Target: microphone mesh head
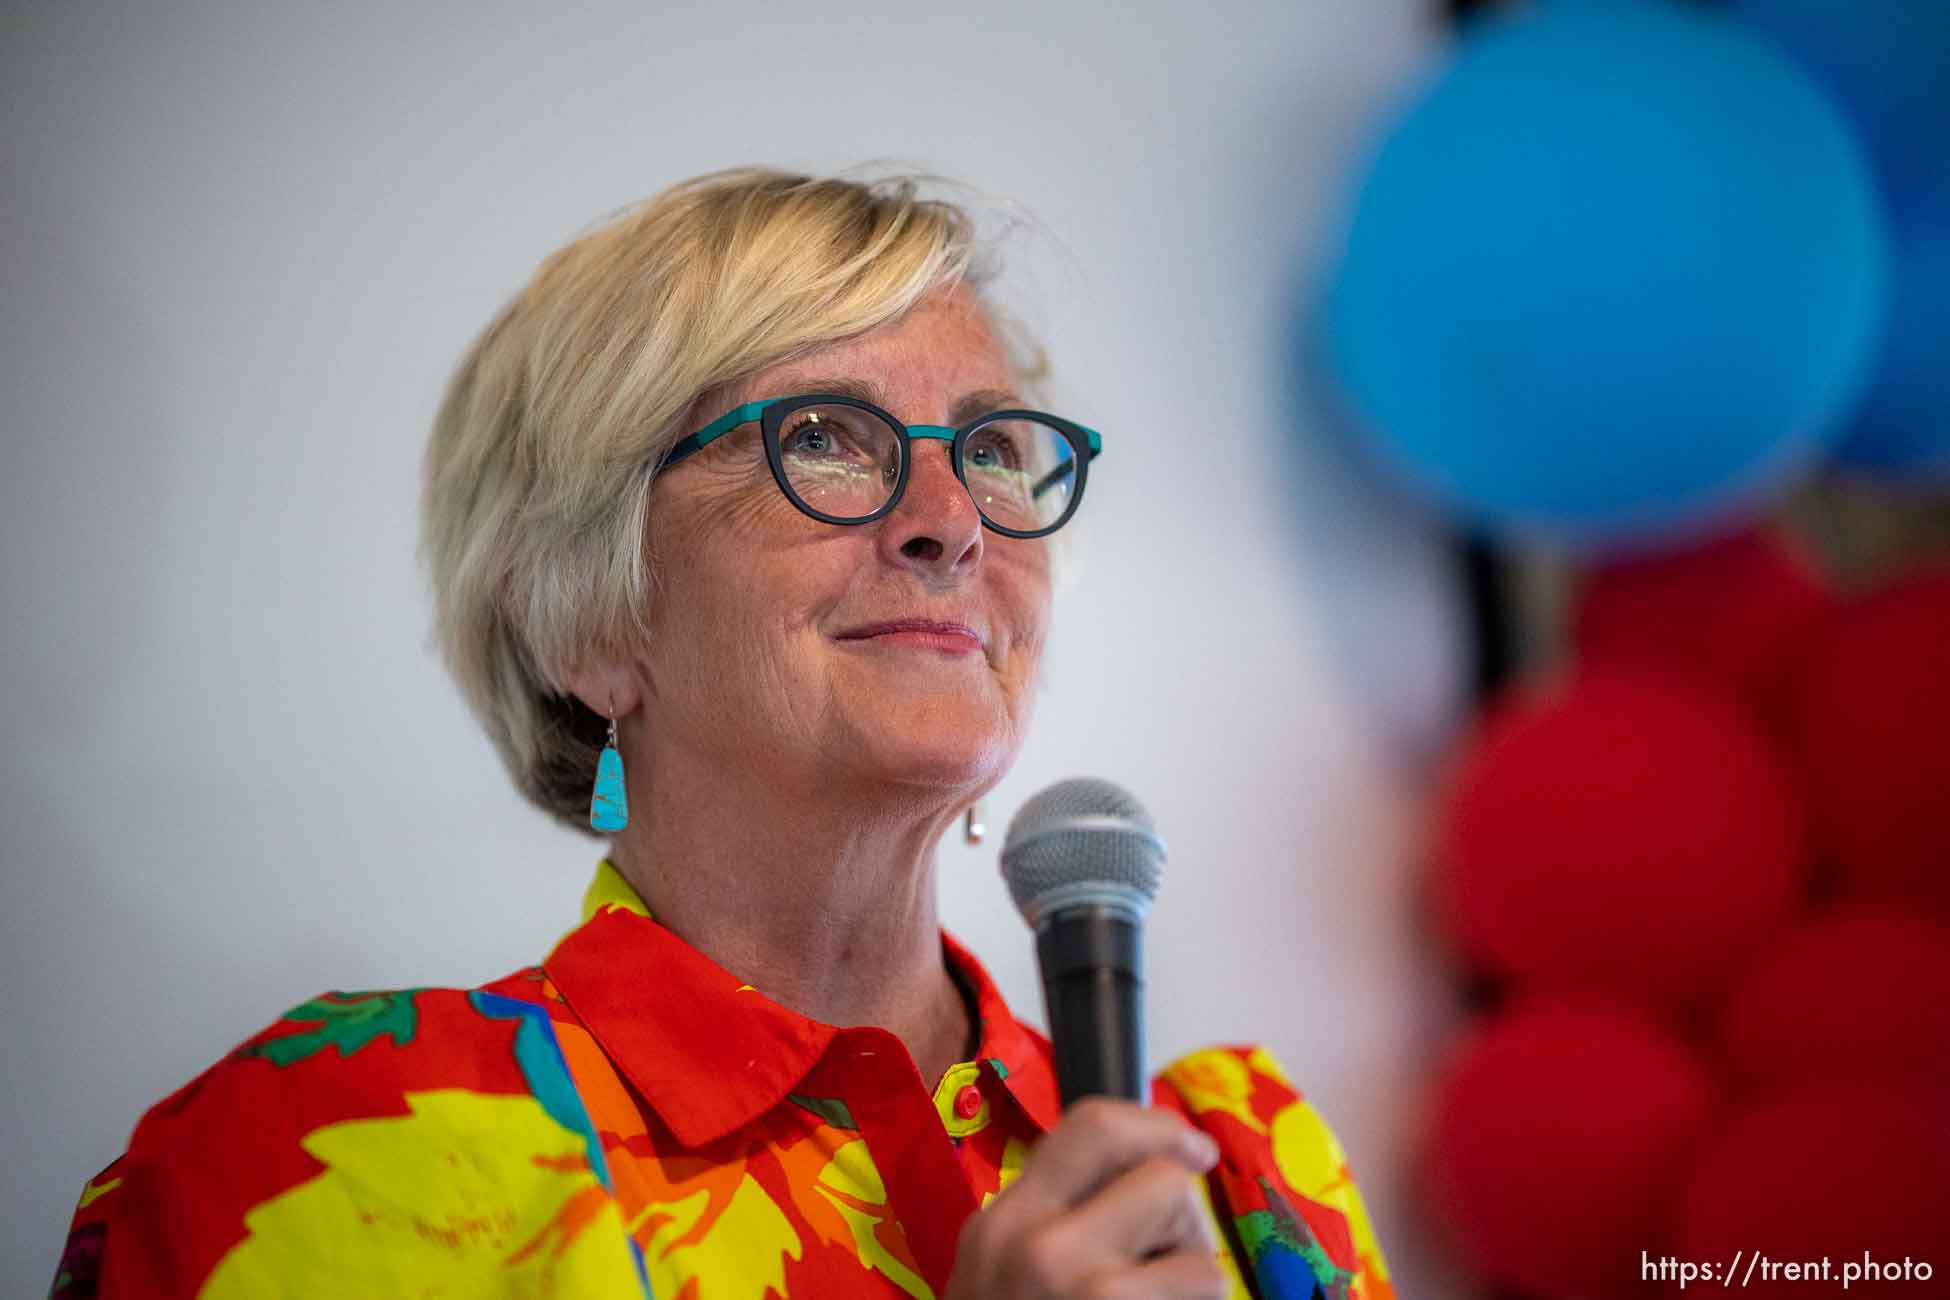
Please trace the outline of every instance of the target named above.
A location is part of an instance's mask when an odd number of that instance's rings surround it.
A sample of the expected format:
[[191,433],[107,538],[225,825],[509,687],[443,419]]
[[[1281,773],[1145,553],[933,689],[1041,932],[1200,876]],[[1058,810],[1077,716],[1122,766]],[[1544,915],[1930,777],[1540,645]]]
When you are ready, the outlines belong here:
[[1061,781],[1029,799],[1011,821],[1001,853],[1001,870],[1014,902],[1033,927],[1051,906],[1076,901],[1109,901],[1144,915],[1158,890],[1166,852],[1148,813],[1131,793],[1107,780],[1083,777]]

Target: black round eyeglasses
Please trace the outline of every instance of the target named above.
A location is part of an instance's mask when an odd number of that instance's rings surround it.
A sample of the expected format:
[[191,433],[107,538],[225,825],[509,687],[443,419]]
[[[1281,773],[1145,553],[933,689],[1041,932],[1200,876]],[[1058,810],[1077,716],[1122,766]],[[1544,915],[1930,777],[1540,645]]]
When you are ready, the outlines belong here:
[[840,525],[865,524],[891,513],[903,496],[912,464],[912,439],[927,438],[949,443],[953,471],[969,492],[985,527],[1013,538],[1036,538],[1052,533],[1070,519],[1080,503],[1090,462],[1102,451],[1098,432],[1044,412],[1014,409],[991,412],[957,428],[929,425],[905,425],[871,402],[845,394],[815,393],[747,402],[676,443],[657,469],[659,474],[739,426],[755,420],[760,424],[768,463],[777,485],[799,510],[820,521]]

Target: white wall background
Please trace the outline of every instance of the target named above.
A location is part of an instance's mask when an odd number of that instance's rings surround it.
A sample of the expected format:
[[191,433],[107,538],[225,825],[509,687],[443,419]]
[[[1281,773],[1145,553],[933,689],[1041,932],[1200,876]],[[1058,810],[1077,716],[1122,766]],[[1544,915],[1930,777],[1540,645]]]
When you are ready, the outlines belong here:
[[[1431,5],[1398,0],[960,4],[371,5],[18,3],[1,19],[0,530],[4,543],[0,921],[8,1002],[0,1290],[30,1295],[47,1286],[76,1191],[120,1146],[140,1111],[290,1004],[322,989],[479,981],[537,959],[566,924],[600,848],[522,806],[426,646],[426,601],[413,557],[417,460],[441,384],[460,350],[544,254],[598,215],[692,174],[746,161],[828,170],[891,155],[1025,202],[1060,240],[1017,248],[1013,301],[1050,344],[1064,409],[1108,432],[1058,621],[1049,693],[1026,755],[989,809],[997,831],[1028,792],[1077,771],[1118,778],[1146,798],[1175,852],[1150,937],[1152,1056],[1235,1038],[1268,1043],[1340,1129],[1368,1191],[1404,1297],[1457,1295],[1420,1239],[1407,1167],[1423,1070],[1448,1017],[1443,982],[1415,933],[1411,889],[1426,768],[1458,708],[1460,622],[1446,556],[1428,524],[1350,469],[1323,414],[1294,404],[1289,319],[1331,236],[1344,176],[1373,122],[1441,33]],[[986,959],[1019,1009],[1040,1009],[1030,947],[985,850],[944,847],[945,917]]]

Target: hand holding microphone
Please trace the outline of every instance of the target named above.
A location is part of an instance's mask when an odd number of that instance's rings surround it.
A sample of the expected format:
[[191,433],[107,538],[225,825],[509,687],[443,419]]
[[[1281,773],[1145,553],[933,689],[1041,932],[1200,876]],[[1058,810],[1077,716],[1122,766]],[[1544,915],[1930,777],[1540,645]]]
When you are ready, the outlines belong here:
[[1026,803],[1011,823],[1002,854],[1003,873],[1016,903],[1035,932],[1065,1116],[1038,1144],[1015,1181],[963,1227],[947,1300],[999,1297],[1226,1297],[1231,1284],[1216,1260],[1217,1243],[1195,1179],[1217,1160],[1217,1145],[1176,1116],[1145,1108],[1141,925],[1158,887],[1165,851],[1148,815],[1129,793],[1104,780],[1075,779],[1050,787]]
[[944,1300],[1069,1300],[1080,1297],[1171,1297],[1186,1300],[1226,1300],[1231,1285],[1215,1259],[1217,1245],[1195,1179],[1218,1158],[1213,1140],[1171,1115],[1112,1098],[1090,1098],[1066,1110],[1062,1121],[1039,1142],[1017,1178],[984,1209],[968,1218],[960,1234],[956,1263]]

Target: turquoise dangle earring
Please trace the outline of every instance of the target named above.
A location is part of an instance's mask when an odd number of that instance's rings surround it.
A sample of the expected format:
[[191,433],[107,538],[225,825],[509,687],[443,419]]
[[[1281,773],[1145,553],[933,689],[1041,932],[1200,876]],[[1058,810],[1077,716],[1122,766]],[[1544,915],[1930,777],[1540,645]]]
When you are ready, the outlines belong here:
[[612,833],[623,830],[629,821],[623,764],[619,750],[616,720],[612,716],[608,721],[607,743],[600,755],[590,810],[590,826],[599,832]]

